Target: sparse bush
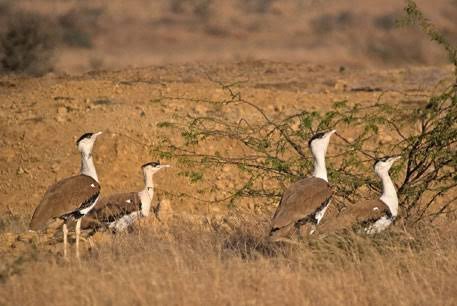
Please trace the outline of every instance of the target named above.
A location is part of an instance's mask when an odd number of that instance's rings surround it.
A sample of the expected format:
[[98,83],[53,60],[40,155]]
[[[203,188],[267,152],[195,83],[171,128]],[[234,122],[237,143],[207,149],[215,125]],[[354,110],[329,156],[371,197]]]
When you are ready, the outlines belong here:
[[0,16],[5,16],[11,12],[11,4],[12,4],[11,0],[1,0],[0,3]]
[[323,34],[328,33],[350,27],[354,24],[356,18],[352,12],[348,11],[343,11],[336,14],[324,14],[312,20],[311,21],[311,26],[314,32]]
[[[414,108],[408,108],[383,102],[384,93],[379,94],[379,99],[368,105],[353,104],[349,101],[338,101],[328,112],[313,112],[303,111],[278,118],[271,117],[253,101],[246,100],[237,89],[237,84],[220,84],[226,95],[226,99],[218,101],[203,101],[227,110],[223,114],[250,113],[249,118],[217,115],[197,116],[189,115],[185,118],[180,118],[170,127],[181,131],[182,139],[166,138],[154,149],[165,157],[176,157],[180,162],[191,164],[195,172],[201,172],[200,179],[215,173],[220,173],[224,167],[229,167],[234,174],[244,179],[243,183],[232,188],[215,184],[208,189],[209,193],[221,195],[214,202],[225,201],[233,205],[240,199],[248,198],[276,204],[285,186],[310,172],[312,161],[305,145],[314,132],[335,127],[340,133],[332,146],[334,151],[328,158],[330,179],[336,190],[335,205],[340,206],[349,205],[366,196],[373,197],[372,192],[379,194],[381,186],[372,169],[373,160],[384,155],[400,154],[404,162],[393,168],[391,174],[399,183],[398,187],[402,218],[410,222],[416,222],[423,219],[434,220],[439,216],[454,212],[457,199],[453,196],[457,188],[457,154],[455,150],[457,143],[457,84],[455,80],[441,93],[430,97],[426,103]],[[451,61],[456,68],[457,81],[457,55],[455,49],[418,11],[412,1],[406,9],[408,23],[418,23],[427,34],[447,50]],[[341,136],[351,129],[351,140]],[[380,130],[389,134],[387,138],[380,138]],[[230,148],[223,147],[226,143],[233,144]],[[209,146],[221,149],[208,150]],[[162,99],[175,99],[167,96]]]
[[212,13],[212,7],[214,3],[213,0],[171,0],[169,6],[171,11],[176,14],[190,14],[199,19],[205,21],[209,19]]
[[374,24],[376,27],[381,29],[385,31],[389,31],[394,29],[396,28],[396,24],[398,17],[396,14],[392,13],[391,14],[387,14],[379,16],[374,19]]
[[5,33],[0,37],[0,61],[2,70],[8,72],[24,73],[36,75],[42,74],[51,71],[53,68],[52,59],[53,53],[56,43],[56,34],[49,20],[39,15],[30,13],[18,13],[9,20]]
[[92,37],[93,32],[97,29],[99,16],[103,13],[101,9],[92,9],[87,8],[83,9],[74,9],[70,11],[58,18],[58,22],[60,26],[62,42],[70,46],[85,48],[91,48],[93,44]]
[[208,20],[211,15],[211,6],[213,2],[212,0],[201,0],[196,2],[194,7],[193,10],[194,15],[198,17],[199,19]]
[[418,39],[414,35],[411,37],[406,37],[402,35],[392,35],[390,32],[383,35],[379,35],[371,39],[368,39],[365,47],[366,49],[366,53],[375,58],[376,58],[385,63],[422,63],[426,61],[426,57],[427,55],[425,51],[424,41]]
[[398,21],[400,25],[417,25],[431,40],[435,42],[446,50],[448,56],[448,60],[454,65],[455,73],[455,81],[454,85],[457,84],[457,48],[451,44],[448,40],[423,14],[418,8],[415,2],[411,0],[408,0],[405,9],[405,17]]
[[184,10],[184,6],[187,1],[188,0],[170,0],[169,5],[170,11],[176,14],[181,14]]
[[242,1],[242,6],[243,5],[247,12],[254,13],[264,14],[268,12],[275,1],[276,0],[244,0],[246,1]]

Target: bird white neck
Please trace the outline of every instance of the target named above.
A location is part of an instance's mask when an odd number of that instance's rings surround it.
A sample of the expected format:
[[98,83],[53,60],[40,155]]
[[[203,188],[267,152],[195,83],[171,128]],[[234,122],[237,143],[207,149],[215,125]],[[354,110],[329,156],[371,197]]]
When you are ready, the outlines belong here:
[[382,181],[383,188],[383,192],[381,197],[380,200],[384,202],[389,208],[392,215],[392,216],[396,217],[398,214],[398,199],[396,190],[394,185],[388,173],[384,172],[379,174],[380,177]]
[[153,193],[154,184],[153,181],[153,174],[151,173],[146,173],[144,174],[145,190],[152,190]]
[[145,173],[144,176],[145,184],[145,188],[141,191],[139,193],[142,205],[141,206],[141,212],[143,216],[148,216],[150,212],[150,208],[154,193],[153,175],[150,173]]
[[314,170],[312,175],[315,177],[320,178],[328,182],[326,166],[325,161],[325,153],[323,154],[313,154],[314,158]]
[[81,156],[81,166],[80,173],[91,177],[98,182],[98,178],[93,160],[92,156],[91,154],[83,153],[82,151]]

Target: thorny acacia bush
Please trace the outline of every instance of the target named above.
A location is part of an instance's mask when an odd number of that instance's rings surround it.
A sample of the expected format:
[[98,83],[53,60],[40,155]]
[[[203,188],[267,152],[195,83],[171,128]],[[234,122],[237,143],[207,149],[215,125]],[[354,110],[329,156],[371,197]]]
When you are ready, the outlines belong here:
[[[210,202],[226,201],[232,205],[245,198],[266,204],[277,203],[284,188],[294,181],[307,175],[312,170],[313,162],[306,146],[309,138],[317,131],[336,128],[338,132],[332,141],[330,153],[327,157],[329,178],[335,190],[335,204],[339,209],[360,199],[380,192],[381,186],[372,169],[373,161],[380,156],[397,154],[402,156],[402,160],[390,172],[398,186],[401,218],[411,223],[424,219],[434,221],[438,216],[449,215],[455,210],[457,179],[457,155],[456,151],[457,133],[457,52],[423,15],[417,8],[414,2],[410,1],[405,8],[406,16],[400,21],[404,24],[417,24],[433,40],[445,47],[456,70],[455,80],[440,93],[429,97],[427,103],[413,107],[401,107],[385,101],[383,92],[371,105],[361,105],[345,101],[336,102],[330,111],[322,112],[301,111],[281,118],[272,118],[253,101],[246,100],[237,89],[238,83],[220,84],[227,98],[219,101],[203,101],[195,99],[198,103],[208,103],[225,110],[214,115],[181,117],[171,122],[160,122],[159,127],[181,131],[181,139],[165,137],[154,149],[164,158],[176,158],[182,163],[188,164],[193,170],[182,172],[193,182],[203,179],[208,172],[219,172],[228,167],[243,179],[242,185],[214,185],[206,191],[217,195]],[[188,99],[176,97],[164,96],[160,99]],[[380,138],[381,131],[390,137]],[[235,115],[248,112],[248,117]],[[228,114],[223,118],[221,113]],[[344,136],[350,132],[350,137]]]

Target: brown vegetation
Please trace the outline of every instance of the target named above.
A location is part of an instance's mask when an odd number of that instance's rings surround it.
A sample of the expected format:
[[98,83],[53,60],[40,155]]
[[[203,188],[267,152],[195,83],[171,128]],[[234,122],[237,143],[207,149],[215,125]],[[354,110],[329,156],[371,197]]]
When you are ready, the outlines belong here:
[[36,14],[26,13],[16,13],[11,16],[7,24],[5,33],[2,33],[0,40],[0,71],[5,72],[25,73],[33,75],[40,75],[48,72],[53,69],[53,58],[56,41],[56,34],[51,23],[41,16]]
[[456,227],[448,228],[415,227],[410,233],[400,229],[372,237],[365,237],[349,234],[342,236],[330,236],[305,242],[300,245],[269,244],[264,238],[269,216],[260,218],[239,215],[220,219],[187,219],[181,216],[167,224],[150,224],[141,226],[133,233],[111,237],[96,237],[97,249],[83,256],[81,266],[74,262],[63,262],[59,257],[51,256],[39,245],[31,245],[24,251],[24,255],[13,260],[9,258],[2,263],[0,304],[29,305],[72,305],[88,304],[107,305],[222,305],[448,305],[457,303],[455,275],[457,267]]

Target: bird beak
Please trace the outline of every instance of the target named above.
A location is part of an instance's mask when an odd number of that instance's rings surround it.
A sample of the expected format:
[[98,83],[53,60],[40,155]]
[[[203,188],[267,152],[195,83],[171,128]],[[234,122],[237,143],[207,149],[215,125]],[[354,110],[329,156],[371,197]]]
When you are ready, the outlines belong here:
[[336,131],[336,129],[330,131],[326,134],[329,136],[333,135]]
[[399,156],[391,158],[391,162],[393,163],[398,160],[401,159],[401,156]]
[[95,132],[94,136],[97,137],[103,133],[104,132],[100,131],[96,133]]
[[160,165],[159,167],[160,169],[164,168],[168,168],[172,166],[170,165]]

